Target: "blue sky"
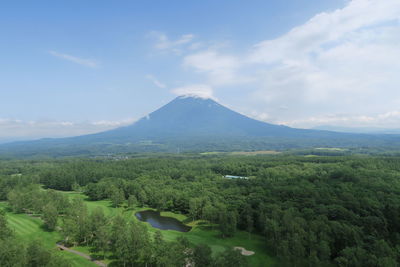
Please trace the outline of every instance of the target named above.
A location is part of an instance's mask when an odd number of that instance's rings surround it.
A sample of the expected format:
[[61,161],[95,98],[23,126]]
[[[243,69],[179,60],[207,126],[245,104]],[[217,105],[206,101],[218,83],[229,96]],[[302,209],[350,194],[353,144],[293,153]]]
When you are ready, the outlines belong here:
[[0,139],[27,138],[74,135],[100,131],[132,122],[171,100],[178,94],[191,93],[212,97],[242,113],[261,120],[305,128],[319,125],[370,126],[396,128],[400,120],[398,82],[400,29],[400,7],[397,0],[341,0],[319,1],[314,0],[238,1],[94,1],[10,1],[0,4],[0,93]]

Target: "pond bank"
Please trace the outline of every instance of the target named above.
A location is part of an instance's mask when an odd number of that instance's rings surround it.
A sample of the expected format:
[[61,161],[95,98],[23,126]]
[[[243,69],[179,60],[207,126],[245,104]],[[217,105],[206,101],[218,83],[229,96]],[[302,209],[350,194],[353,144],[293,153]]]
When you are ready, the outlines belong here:
[[181,232],[188,232],[193,228],[191,227],[186,225],[177,219],[172,217],[164,216],[161,215],[160,212],[152,210],[145,210],[143,211],[139,211],[135,213],[136,219],[137,217],[140,221],[147,222],[153,227],[162,230],[173,230]]

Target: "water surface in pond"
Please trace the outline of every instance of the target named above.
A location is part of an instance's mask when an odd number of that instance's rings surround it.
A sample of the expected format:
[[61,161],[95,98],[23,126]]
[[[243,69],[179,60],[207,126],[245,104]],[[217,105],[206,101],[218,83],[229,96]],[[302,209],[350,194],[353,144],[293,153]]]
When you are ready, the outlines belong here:
[[154,227],[163,230],[174,230],[182,232],[187,232],[191,230],[191,227],[184,224],[178,220],[174,218],[161,216],[159,212],[158,211],[148,210],[144,210],[146,211],[141,211],[136,213],[135,216],[141,221],[147,222],[149,223]]

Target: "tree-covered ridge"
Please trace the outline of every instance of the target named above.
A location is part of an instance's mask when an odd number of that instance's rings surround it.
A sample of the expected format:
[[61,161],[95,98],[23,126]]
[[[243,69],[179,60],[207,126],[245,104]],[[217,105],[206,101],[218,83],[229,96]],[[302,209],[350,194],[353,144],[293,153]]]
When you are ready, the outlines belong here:
[[[400,259],[400,158],[394,157],[311,157],[265,156],[243,157],[207,156],[181,157],[140,158],[123,160],[70,160],[22,163],[3,162],[4,170],[11,172],[19,165],[18,173],[28,173],[49,188],[65,190],[80,188],[93,200],[109,198],[117,205],[128,199],[133,203],[153,207],[158,209],[186,213],[194,219],[203,219],[219,224],[221,236],[228,236],[238,229],[261,234],[266,237],[265,250],[274,252],[284,264],[302,266],[323,266],[329,264],[341,266],[396,266]],[[230,180],[222,177],[227,174],[250,177],[248,180]],[[16,181],[5,177],[0,188],[4,188]]]

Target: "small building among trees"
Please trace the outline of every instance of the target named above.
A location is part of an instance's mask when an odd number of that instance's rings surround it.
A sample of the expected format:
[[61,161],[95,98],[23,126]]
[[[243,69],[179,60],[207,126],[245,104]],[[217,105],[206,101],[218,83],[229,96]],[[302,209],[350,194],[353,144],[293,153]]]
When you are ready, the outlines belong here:
[[248,177],[240,176],[229,175],[225,175],[224,178],[231,179],[248,179]]

